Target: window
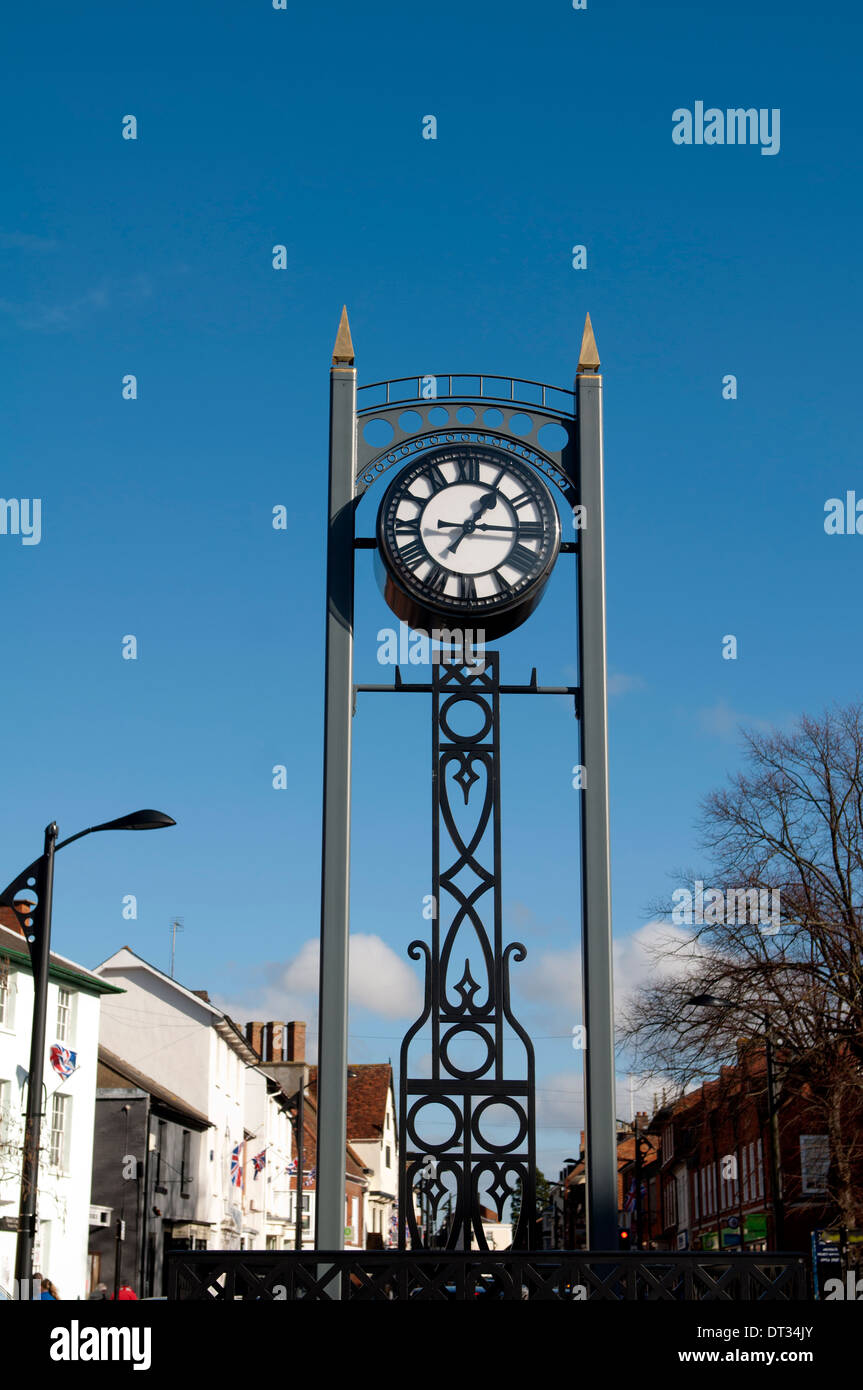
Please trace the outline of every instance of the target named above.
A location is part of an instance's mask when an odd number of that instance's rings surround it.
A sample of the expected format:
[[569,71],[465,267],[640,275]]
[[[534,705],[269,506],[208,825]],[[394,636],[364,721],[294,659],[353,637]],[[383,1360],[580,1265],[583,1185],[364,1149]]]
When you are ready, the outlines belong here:
[[830,1154],[829,1139],[827,1135],[801,1135],[799,1137],[801,1173],[801,1190],[803,1194],[823,1193],[828,1191],[828,1178],[830,1166]]
[[676,1185],[674,1181],[670,1181],[665,1184],[663,1194],[664,1216],[664,1224],[666,1228],[676,1225],[677,1215],[676,1192]]
[[391,1148],[388,1144],[385,1149],[386,1165],[387,1168],[391,1167]]
[[273,1235],[268,1235],[266,1238],[266,1250],[277,1250],[277,1237]]
[[189,1131],[182,1130],[181,1153],[180,1197],[188,1197],[187,1187],[191,1179],[190,1166],[190,1152],[191,1136]]
[[156,1163],[154,1181],[154,1192],[163,1195],[167,1195],[167,1188],[164,1183],[162,1171],[163,1165],[163,1146],[164,1132],[166,1125],[165,1121],[159,1119],[156,1140]]
[[51,1098],[51,1107],[49,1141],[49,1165],[62,1169],[66,1167],[67,1153],[67,1144],[71,1099],[67,1096],[55,1093]]
[[58,992],[57,1023],[56,1030],[58,1042],[68,1042],[71,1038],[71,1028],[72,996],[71,991],[59,987]]
[[712,1164],[705,1169],[705,1181],[706,1185],[705,1202],[704,1206],[706,1214],[711,1214],[716,1211],[715,1202],[716,1195],[715,1180],[715,1172]]
[[662,1160],[664,1164],[672,1160],[674,1148],[674,1144],[673,1125],[669,1125],[663,1129],[662,1140]]
[[0,957],[0,1028],[13,1029],[14,974],[10,969],[10,964],[7,957]]
[[763,1163],[762,1140],[759,1138],[757,1142],[756,1159],[756,1190],[755,1195],[759,1200],[764,1196],[763,1172]]
[[[732,1209],[738,1205],[738,1196],[737,1159],[736,1155],[724,1155],[720,1161],[721,1185],[721,1211]],[[729,1164],[728,1159],[734,1160]]]
[[0,1142],[6,1140],[10,1127],[11,1086],[9,1080],[0,1080]]

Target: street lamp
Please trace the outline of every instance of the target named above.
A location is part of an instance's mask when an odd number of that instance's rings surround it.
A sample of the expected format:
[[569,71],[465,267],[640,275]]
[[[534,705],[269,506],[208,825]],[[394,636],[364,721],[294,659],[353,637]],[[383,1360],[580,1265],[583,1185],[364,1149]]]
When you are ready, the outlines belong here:
[[55,852],[87,834],[108,830],[148,830],[168,827],[177,824],[172,818],[156,810],[144,809],[105,823],[87,828],[57,844],[58,827],[55,821],[46,826],[43,854],[0,893],[0,907],[10,907],[16,914],[29,947],[34,979],[34,995],[30,1061],[24,1138],[15,1276],[18,1293],[30,1287],[35,1236],[46,1024]]
[[769,1013],[762,1013],[709,994],[699,994],[688,998],[683,1002],[688,1005],[713,1007],[729,1010],[748,1011],[762,1023],[764,1031],[768,1112],[768,1121],[770,1132],[770,1167],[775,1249],[782,1250],[784,1243],[784,1205],[781,1187],[781,1160],[779,1140],[778,1113],[776,1101],[773,1045]]

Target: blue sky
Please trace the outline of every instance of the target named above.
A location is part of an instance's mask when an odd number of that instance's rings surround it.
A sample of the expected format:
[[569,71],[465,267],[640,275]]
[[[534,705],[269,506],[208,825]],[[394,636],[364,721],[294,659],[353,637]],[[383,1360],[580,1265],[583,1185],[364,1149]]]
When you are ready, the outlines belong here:
[[[859,487],[859,8],[732,2],[716,8],[590,0],[586,12],[555,3],[269,5],[147,4],[52,7],[7,16],[1,106],[7,141],[0,240],[4,498],[42,498],[41,543],[0,534],[0,596],[5,644],[0,841],[7,880],[39,852],[44,824],[56,817],[63,834],[142,805],[169,810],[179,827],[156,836],[93,837],[57,861],[55,947],[91,966],[125,942],[164,969],[172,916],[183,917],[176,973],[241,1014],[309,1017],[318,917],[328,365],[342,302],[348,302],[360,383],[411,373],[482,370],[571,385],[585,312],[591,312],[605,372],[613,893],[622,988],[639,976],[638,936],[674,868],[700,866],[693,828],[699,799],[739,764],[738,724],[776,725],[860,694],[855,622],[863,539],[824,535],[824,501]],[[576,794],[569,785],[578,732],[564,701],[507,703],[503,745],[506,932],[529,945],[515,998],[537,1041],[542,1165],[552,1172],[577,1141],[582,1077],[568,1034],[579,1018]],[[353,928],[364,939],[351,1027],[354,1060],[396,1058],[412,995],[404,948],[422,930],[421,899],[428,890],[429,746],[424,702],[363,697],[355,724]],[[536,617],[501,643],[504,679],[572,680],[575,641],[570,562],[563,556]],[[781,150],[673,144],[672,111],[696,103],[781,109]],[[375,633],[390,620],[364,552],[358,564],[356,679],[378,680]],[[289,508],[288,532],[272,531],[272,506]],[[124,374],[138,376],[138,400],[120,399]],[[288,790],[272,789],[272,765],[288,766]],[[137,635],[138,661],[121,659],[124,635]],[[138,896],[137,920],[122,920],[123,895]],[[127,113],[138,117],[138,141],[120,138]],[[720,658],[726,633],[739,640],[737,661]],[[587,245],[587,269],[572,269],[572,245]],[[722,400],[722,378],[737,375],[738,399]],[[287,246],[288,269],[272,270],[274,244]],[[438,139],[421,139],[424,115],[437,116]]]

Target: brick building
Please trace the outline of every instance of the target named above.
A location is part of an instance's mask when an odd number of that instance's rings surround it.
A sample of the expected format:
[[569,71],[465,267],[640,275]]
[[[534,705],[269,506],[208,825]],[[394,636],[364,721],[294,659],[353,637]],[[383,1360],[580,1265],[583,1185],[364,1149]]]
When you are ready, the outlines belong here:
[[[661,1229],[658,1248],[717,1250],[809,1249],[812,1229],[837,1223],[837,1211],[827,1192],[830,1151],[822,1112],[808,1087],[777,1087],[779,1179],[774,1193],[765,1052],[759,1044],[743,1043],[735,1066],[722,1067],[718,1076],[654,1113],[649,1128],[660,1144]],[[777,1194],[779,1230],[777,1243]]]

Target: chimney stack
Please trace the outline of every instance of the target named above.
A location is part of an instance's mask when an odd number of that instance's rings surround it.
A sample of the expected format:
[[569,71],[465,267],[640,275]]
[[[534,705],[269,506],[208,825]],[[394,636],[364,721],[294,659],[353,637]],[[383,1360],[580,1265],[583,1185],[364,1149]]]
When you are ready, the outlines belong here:
[[257,1053],[259,1057],[263,1057],[262,1048],[263,1041],[262,1037],[264,1024],[262,1022],[255,1021],[251,1022],[247,1022],[245,1026],[245,1033],[246,1039],[251,1048]]
[[305,1022],[291,1021],[286,1026],[286,1037],[285,1060],[292,1062],[305,1062],[305,1042],[306,1026]]
[[264,1051],[262,1055],[264,1060],[268,1062],[279,1062],[284,1060],[283,1042],[284,1026],[282,1022],[269,1021],[264,1025],[263,1034],[263,1041]]

